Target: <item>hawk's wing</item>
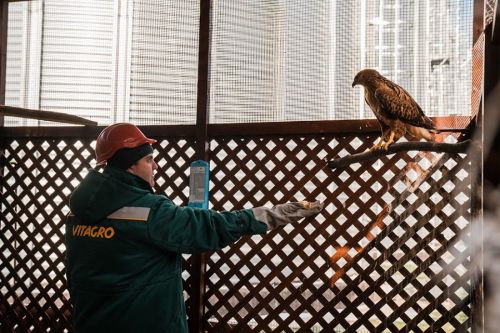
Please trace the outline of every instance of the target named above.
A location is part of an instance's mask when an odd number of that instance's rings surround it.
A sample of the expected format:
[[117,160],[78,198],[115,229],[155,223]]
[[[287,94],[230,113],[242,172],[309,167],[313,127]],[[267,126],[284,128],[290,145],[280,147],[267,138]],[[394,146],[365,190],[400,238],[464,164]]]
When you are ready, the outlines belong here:
[[377,108],[371,105],[370,101],[365,97],[365,103],[369,105],[373,112],[373,113],[378,121],[379,124],[382,132],[383,134],[387,129],[391,128],[383,121],[383,117],[380,114],[380,112],[377,112]]
[[380,104],[380,110],[388,119],[397,119],[414,126],[430,129],[434,129],[435,127],[432,121],[425,115],[420,107],[406,90],[390,81],[387,80],[379,84],[374,93],[375,97]]

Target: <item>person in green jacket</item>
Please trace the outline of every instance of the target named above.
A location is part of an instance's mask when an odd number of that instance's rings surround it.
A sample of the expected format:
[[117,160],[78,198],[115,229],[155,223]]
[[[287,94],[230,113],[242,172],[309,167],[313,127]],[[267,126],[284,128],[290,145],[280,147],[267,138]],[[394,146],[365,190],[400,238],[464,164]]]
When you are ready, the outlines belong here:
[[272,208],[259,207],[228,212],[177,206],[165,196],[153,193],[154,173],[158,167],[153,158],[152,144],[157,140],[147,138],[135,125],[128,123],[118,123],[107,127],[98,136],[96,144],[96,155],[97,165],[106,165],[103,171],[91,170],[70,196],[70,211],[66,223],[67,273],[68,287],[73,308],[73,325],[76,333],[121,332],[169,332],[180,333],[187,332],[187,324],[181,273],[182,254],[218,250],[235,242],[243,235],[263,234],[270,230],[315,214],[323,208],[323,204],[315,202],[310,205],[294,202],[278,205]]

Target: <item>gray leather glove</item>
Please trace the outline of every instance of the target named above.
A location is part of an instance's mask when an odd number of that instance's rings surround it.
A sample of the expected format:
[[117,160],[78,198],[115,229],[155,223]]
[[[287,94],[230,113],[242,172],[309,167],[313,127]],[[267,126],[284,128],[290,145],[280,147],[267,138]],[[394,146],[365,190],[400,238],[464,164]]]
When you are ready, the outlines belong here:
[[267,225],[267,229],[270,230],[274,229],[280,226],[299,221],[300,219],[314,215],[318,213],[322,210],[324,204],[318,201],[312,202],[301,201],[303,202],[293,202],[277,205],[272,208],[260,207],[252,208],[255,218],[259,221]]

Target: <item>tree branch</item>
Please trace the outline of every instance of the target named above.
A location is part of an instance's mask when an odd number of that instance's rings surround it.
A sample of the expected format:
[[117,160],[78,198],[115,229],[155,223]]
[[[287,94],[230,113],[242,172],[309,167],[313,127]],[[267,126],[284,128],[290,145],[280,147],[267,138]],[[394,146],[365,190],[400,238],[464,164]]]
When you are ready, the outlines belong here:
[[340,168],[348,166],[351,164],[364,162],[374,160],[381,156],[393,154],[398,152],[415,150],[422,151],[427,151],[447,153],[452,154],[465,153],[471,142],[471,140],[468,140],[454,144],[431,142],[402,142],[391,145],[387,150],[381,149],[351,155],[328,161],[328,165],[330,169]]
[[86,119],[75,115],[67,114],[62,112],[48,111],[36,110],[17,107],[2,105],[0,105],[0,115],[4,115],[8,116],[25,118],[48,121],[73,124],[80,125],[92,125],[96,126],[97,122]]

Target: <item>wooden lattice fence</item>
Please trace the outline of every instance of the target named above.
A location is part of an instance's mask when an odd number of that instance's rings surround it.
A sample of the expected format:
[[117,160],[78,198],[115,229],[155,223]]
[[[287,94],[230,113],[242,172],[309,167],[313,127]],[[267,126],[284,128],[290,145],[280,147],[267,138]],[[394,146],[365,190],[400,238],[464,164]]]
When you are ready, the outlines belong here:
[[[211,207],[218,210],[237,209],[303,199],[325,201],[325,210],[316,217],[261,236],[244,237],[235,245],[206,256],[204,299],[201,327],[205,332],[270,332],[324,331],[353,332],[451,332],[472,326],[470,272],[456,259],[467,247],[467,240],[458,237],[471,221],[471,187],[470,162],[467,155],[426,154],[413,152],[385,157],[377,161],[334,170],[328,169],[326,159],[367,150],[375,139],[375,134],[323,134],[319,135],[277,135],[215,136],[210,141],[211,173]],[[64,274],[64,217],[68,210],[68,196],[93,164],[94,134],[78,138],[72,137],[70,128],[64,137],[41,135],[3,136],[0,239],[0,330],[21,332],[34,331],[70,331],[71,312]],[[157,176],[158,192],[164,193],[178,204],[187,204],[189,164],[195,157],[196,140],[188,136],[166,137],[161,135],[170,131],[145,127],[143,131],[160,140],[155,147],[160,168]],[[184,274],[188,310],[200,306],[192,303],[192,276],[204,271],[192,266],[192,256],[186,256]]]

